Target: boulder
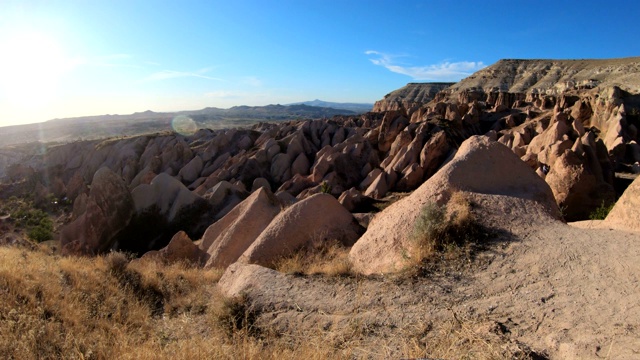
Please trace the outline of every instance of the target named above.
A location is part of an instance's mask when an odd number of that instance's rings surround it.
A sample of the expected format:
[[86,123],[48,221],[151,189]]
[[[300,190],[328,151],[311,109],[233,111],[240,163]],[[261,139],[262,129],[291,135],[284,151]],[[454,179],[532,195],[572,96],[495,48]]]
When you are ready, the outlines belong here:
[[157,251],[150,251],[144,254],[141,259],[143,260],[147,259],[158,260],[166,264],[171,264],[179,262],[184,262],[199,265],[205,253],[199,248],[198,248],[184,231],[180,231],[174,235],[167,246]]
[[359,189],[364,190],[366,190],[374,181],[381,173],[383,173],[382,169],[376,168],[369,172],[359,185]]
[[271,186],[267,179],[259,177],[255,178],[252,184],[251,192],[254,192],[260,189],[260,188],[264,188],[270,191],[271,191]]
[[364,192],[364,195],[376,199],[380,199],[384,197],[389,190],[389,187],[387,183],[387,173],[381,171],[376,173],[379,174],[374,178],[370,185],[368,186]]
[[203,236],[200,248],[207,253],[205,267],[213,267],[224,268],[235,262],[258,237],[280,211],[281,207],[280,201],[268,190],[264,188],[260,188],[242,202],[236,206],[226,215],[207,228]]
[[556,115],[555,122],[539,135],[534,137],[529,144],[527,151],[529,153],[539,154],[541,152],[547,147],[553,145],[559,141],[563,140],[563,136],[569,132],[571,128],[567,123],[565,114],[561,113]]
[[355,271],[364,274],[382,273],[400,271],[406,266],[406,253],[414,247],[411,235],[417,218],[424,205],[431,202],[443,205],[453,193],[461,191],[474,196],[483,204],[477,211],[483,211],[479,218],[495,227],[516,225],[504,231],[523,231],[534,223],[557,220],[560,216],[552,191],[546,183],[539,177],[508,148],[483,136],[474,136],[462,143],[454,158],[409,196],[393,204],[376,215],[365,233],[352,248],[349,256]]
[[316,160],[311,170],[311,180],[316,183],[321,181],[331,167],[331,165],[335,160],[338,155],[335,149],[329,146],[324,146],[316,155]]
[[447,156],[451,150],[450,146],[447,141],[446,133],[444,131],[440,131],[433,134],[423,147],[420,154],[420,166],[424,171],[425,177],[429,177],[434,174],[443,161]]
[[298,200],[296,197],[289,192],[284,190],[282,191],[278,191],[275,195],[279,200],[284,207],[288,206],[297,202]]
[[139,213],[156,206],[160,213],[165,216],[169,222],[174,221],[177,215],[184,209],[190,206],[202,198],[188,190],[181,182],[165,173],[161,173],[154,178],[149,185],[144,184],[140,185],[133,190],[132,194],[136,210]]
[[271,176],[277,183],[281,183],[285,181],[290,179],[292,175],[291,172],[291,166],[292,162],[291,158],[288,154],[280,153],[273,158],[271,166]]
[[304,153],[299,153],[293,162],[291,166],[291,174],[294,175],[298,174],[303,175],[307,175],[309,172],[310,165],[309,161],[307,157]]
[[277,192],[283,191],[287,191],[295,197],[296,196],[306,189],[317,185],[316,182],[311,181],[310,176],[305,176],[297,174],[290,179],[285,182],[278,188]]
[[393,111],[388,111],[384,116],[380,129],[378,139],[378,147],[380,151],[385,152],[390,150],[392,144],[395,140],[398,134],[410,123],[408,119],[397,112]]
[[640,231],[640,177],[637,177],[629,186],[615,204],[603,223],[604,225],[631,231]]
[[284,289],[290,285],[291,279],[286,275],[265,267],[251,264],[236,263],[229,266],[221,278],[218,282],[217,286],[223,296],[230,298],[237,297],[252,291],[256,291],[256,294],[264,291],[267,284],[271,284],[279,288]]
[[360,228],[349,211],[342,206],[333,196],[326,194],[316,194],[298,202],[287,208],[275,217],[269,225],[242,255],[240,261],[254,264],[269,265],[278,259],[315,242],[320,242],[328,240],[337,240],[347,245],[353,244],[359,235]]
[[409,191],[414,189],[421,185],[424,177],[424,170],[417,163],[413,163],[405,168],[402,173],[402,176],[395,187],[399,191]]
[[204,164],[203,160],[197,155],[179,171],[178,176],[183,182],[187,183],[191,183],[200,177],[200,173],[202,172]]
[[363,196],[356,188],[352,188],[343,192],[338,199],[339,203],[345,207],[350,212],[354,210],[363,200]]
[[564,216],[567,221],[572,221],[585,220],[589,218],[590,213],[603,203],[612,203],[615,198],[615,193],[612,186],[602,181],[599,181],[597,174],[593,171],[588,162],[583,157],[578,155],[572,150],[566,150],[555,162],[551,167],[549,172],[545,178],[550,187],[559,206],[564,209]]
[[134,213],[134,202],[123,179],[104,166],[98,170],[94,175],[89,194],[86,200],[85,212],[74,221],[61,230],[60,244],[63,253],[70,254],[97,254],[105,251],[112,246],[118,233],[128,225]]

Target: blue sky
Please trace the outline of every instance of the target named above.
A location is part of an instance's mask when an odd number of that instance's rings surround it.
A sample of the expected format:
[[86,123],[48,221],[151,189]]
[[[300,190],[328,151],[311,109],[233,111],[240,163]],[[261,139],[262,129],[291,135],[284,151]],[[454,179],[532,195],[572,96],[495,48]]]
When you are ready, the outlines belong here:
[[198,109],[209,106],[226,108],[236,105],[261,105],[318,99],[341,102],[372,102],[412,81],[456,81],[502,58],[600,58],[640,56],[639,28],[640,2],[636,1],[461,1],[319,1],[293,0],[175,1],[24,1],[2,0],[0,4],[0,126],[82,115],[123,114],[146,110],[163,111]]

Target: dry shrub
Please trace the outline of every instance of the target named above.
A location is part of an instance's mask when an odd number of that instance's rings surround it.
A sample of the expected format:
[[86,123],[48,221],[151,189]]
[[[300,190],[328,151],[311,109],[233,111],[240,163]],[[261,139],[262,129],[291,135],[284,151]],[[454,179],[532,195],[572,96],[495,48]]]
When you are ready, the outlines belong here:
[[330,276],[347,276],[351,274],[351,264],[348,258],[349,249],[336,240],[331,240],[327,241],[313,242],[312,245],[302,248],[291,255],[281,258],[275,263],[274,267],[277,271],[290,274],[302,274],[309,275],[322,274]]
[[255,324],[258,314],[252,307],[247,298],[243,296],[228,298],[218,295],[218,300],[212,311],[215,323],[232,339],[239,331],[244,335],[256,336],[259,332]]
[[472,204],[462,192],[455,192],[446,205],[441,205],[431,202],[427,203],[421,210],[415,224],[412,236],[414,243],[411,259],[412,261],[419,262],[441,252],[454,253],[463,246],[469,243],[476,243],[484,241],[488,235],[486,230],[476,219],[472,209]]

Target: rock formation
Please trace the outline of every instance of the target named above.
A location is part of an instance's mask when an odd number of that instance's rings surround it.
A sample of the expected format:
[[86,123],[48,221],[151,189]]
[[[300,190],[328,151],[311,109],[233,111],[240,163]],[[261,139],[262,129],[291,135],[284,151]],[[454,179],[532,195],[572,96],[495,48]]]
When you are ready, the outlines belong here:
[[224,268],[235,262],[253,243],[281,210],[281,205],[279,201],[268,189],[260,188],[221,219],[209,226],[203,236],[200,246],[207,253],[204,266]]
[[[430,202],[441,204],[446,203],[454,192],[466,192],[479,204],[480,218],[488,225],[495,228],[501,228],[507,224],[516,228],[530,220],[528,213],[536,213],[536,218],[559,219],[560,215],[552,193],[547,184],[531,169],[506,147],[483,136],[475,136],[464,142],[453,159],[409,196],[395,203],[376,215],[363,236],[356,242],[350,253],[350,258],[356,271],[365,274],[393,272],[402,270],[406,263],[405,258],[414,245],[411,235],[418,215],[423,206]],[[523,229],[503,229],[509,231],[520,231]]]
[[604,222],[605,225],[618,228],[634,231],[640,231],[640,177],[637,177],[618,200],[607,216]]
[[263,265],[270,265],[276,260],[293,252],[306,245],[316,245],[329,240],[337,240],[347,245],[353,244],[359,236],[360,228],[353,217],[333,196],[326,194],[316,194],[289,207],[276,216],[268,226],[244,253],[239,261]]
[[109,248],[114,244],[117,234],[129,224],[134,212],[134,202],[123,180],[107,168],[101,168],[94,174],[90,192],[86,201],[85,210],[77,219],[62,229],[60,241],[63,253],[70,254],[96,254]]
[[167,246],[157,251],[153,250],[145,253],[141,258],[143,260],[157,260],[166,264],[170,264],[182,262],[190,264],[199,265],[206,254],[199,248],[198,248],[184,231],[180,231],[174,235]]
[[[353,211],[398,191],[409,192],[419,187],[450,159],[455,150],[470,136],[485,134],[506,146],[549,184],[567,220],[582,220],[599,205],[613,201],[621,192],[613,186],[616,172],[630,172],[640,168],[640,148],[637,144],[640,118],[639,58],[603,60],[502,60],[455,84],[411,84],[384,97],[371,113],[327,119],[261,123],[245,129],[200,130],[189,136],[168,132],[140,136],[37,146],[15,158],[19,165],[7,163],[6,180],[16,189],[35,194],[41,202],[54,197],[74,201],[74,220],[79,219],[91,206],[89,185],[99,168],[107,168],[123,181],[133,195],[136,210],[131,221],[110,246],[139,253],[164,247],[176,232],[183,230],[192,238],[199,239],[208,227],[228,214],[250,194],[264,188],[275,192],[280,202],[290,204],[326,191]],[[16,153],[3,149],[0,153],[3,163]]]

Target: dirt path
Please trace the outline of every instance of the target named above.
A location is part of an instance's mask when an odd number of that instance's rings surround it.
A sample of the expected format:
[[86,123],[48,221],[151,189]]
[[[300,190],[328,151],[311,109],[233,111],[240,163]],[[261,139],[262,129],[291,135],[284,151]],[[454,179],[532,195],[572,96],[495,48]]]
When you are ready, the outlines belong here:
[[597,228],[581,228],[586,224],[576,224],[572,226],[558,224],[543,229],[507,247],[503,259],[494,261],[486,270],[476,274],[474,281],[460,291],[472,298],[465,306],[473,307],[479,312],[487,312],[497,321],[513,324],[510,330],[513,336],[534,347],[548,350],[553,357],[569,359],[599,358],[634,359],[640,357],[640,308],[637,303],[640,298],[640,233]]

